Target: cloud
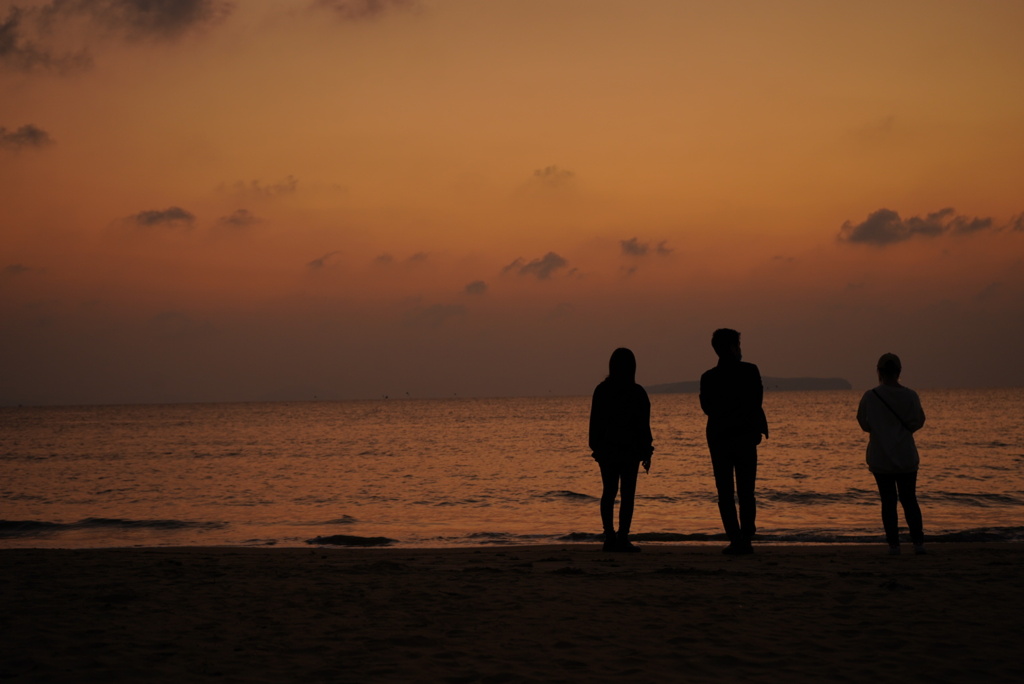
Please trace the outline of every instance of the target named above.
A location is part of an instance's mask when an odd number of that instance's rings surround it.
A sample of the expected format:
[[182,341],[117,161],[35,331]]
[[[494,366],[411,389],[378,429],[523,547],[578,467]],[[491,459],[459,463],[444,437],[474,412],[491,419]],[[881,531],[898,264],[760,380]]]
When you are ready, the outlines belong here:
[[957,234],[966,235],[988,230],[998,229],[991,218],[974,218],[956,214],[954,208],[945,208],[922,217],[911,217],[903,220],[897,212],[884,208],[871,213],[863,223],[855,224],[848,221],[842,225],[838,238],[841,242],[862,243],[883,246],[904,241],[916,236],[929,237],[936,237],[948,234]]
[[49,71],[64,74],[89,68],[94,63],[87,47],[63,52],[61,47],[72,40],[86,45],[108,38],[112,33],[131,40],[175,40],[191,32],[202,29],[227,17],[234,10],[234,3],[227,0],[52,0],[46,4],[28,7],[12,6],[0,26],[0,64],[21,72]]
[[572,171],[562,169],[554,165],[552,165],[533,171],[533,180],[545,187],[554,188],[559,188],[568,184],[574,179],[575,175]]
[[336,250],[327,253],[320,257],[312,260],[306,264],[307,268],[313,271],[317,271],[326,267],[328,263],[335,255],[340,253]]
[[465,286],[464,291],[466,294],[473,295],[480,295],[485,294],[488,288],[485,282],[480,280],[478,280],[470,283]]
[[542,280],[550,278],[553,272],[569,264],[564,258],[553,252],[548,252],[545,256],[531,261],[524,264],[523,258],[518,258],[514,261],[502,269],[502,273],[517,272],[521,275],[533,275]]
[[[620,240],[621,253],[626,256],[636,256],[640,257],[648,255],[651,251],[651,244],[646,242],[641,243],[636,236],[627,240]],[[667,247],[667,240],[662,240],[654,246],[653,252],[660,256],[669,256],[674,250]]]
[[30,148],[39,149],[54,144],[51,136],[45,131],[31,124],[20,126],[17,130],[8,131],[5,127],[0,126],[0,149],[19,150]]
[[420,3],[416,0],[315,0],[314,7],[328,9],[340,18],[346,21],[357,21],[375,19],[395,11],[405,11],[416,9]]
[[162,226],[173,227],[190,227],[195,224],[196,217],[188,211],[176,206],[163,210],[151,210],[143,211],[128,217],[129,221],[142,228],[146,228]]
[[627,240],[621,240],[620,243],[622,252],[624,255],[635,256],[643,256],[647,254],[649,250],[649,245],[646,243],[640,243],[636,237],[634,237]]
[[60,54],[39,43],[36,19],[40,10],[36,8],[24,8],[13,5],[0,25],[0,65],[9,69],[26,73],[40,71],[48,71],[64,74],[89,68],[92,64],[92,59],[85,50]]
[[245,209],[238,209],[229,215],[222,217],[218,220],[218,225],[231,228],[248,228],[261,222],[261,220]]
[[163,39],[176,39],[194,30],[199,30],[226,18],[234,10],[234,3],[223,0],[77,0],[63,1],[57,0],[50,5],[56,12],[77,13],[84,14],[103,26],[124,31],[128,37],[135,39],[153,37]]
[[1015,231],[1024,231],[1024,212],[1010,219],[1008,226],[1009,229]]
[[10,264],[2,270],[3,275],[15,277],[25,274],[35,270],[20,263]]
[[231,184],[222,184],[218,190],[245,196],[252,196],[260,198],[271,198],[296,193],[298,186],[298,181],[293,175],[288,175],[285,179],[277,183],[265,185],[260,180],[253,180],[248,182],[238,181]]

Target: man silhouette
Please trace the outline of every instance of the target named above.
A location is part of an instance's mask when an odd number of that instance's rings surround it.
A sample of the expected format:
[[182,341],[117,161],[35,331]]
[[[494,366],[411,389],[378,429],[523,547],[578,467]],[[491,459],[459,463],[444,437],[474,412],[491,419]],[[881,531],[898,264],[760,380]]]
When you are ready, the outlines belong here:
[[[739,332],[725,328],[714,331],[711,342],[719,358],[717,366],[704,373],[700,381],[700,404],[707,417],[706,433],[718,497],[718,505],[725,532],[730,542],[722,553],[733,555],[753,553],[751,541],[755,533],[756,507],[754,492],[757,467],[757,446],[761,441],[761,436],[768,437],[768,427],[762,405],[763,388],[759,371],[756,365],[742,361]],[[738,520],[734,496],[734,477],[739,506]]]

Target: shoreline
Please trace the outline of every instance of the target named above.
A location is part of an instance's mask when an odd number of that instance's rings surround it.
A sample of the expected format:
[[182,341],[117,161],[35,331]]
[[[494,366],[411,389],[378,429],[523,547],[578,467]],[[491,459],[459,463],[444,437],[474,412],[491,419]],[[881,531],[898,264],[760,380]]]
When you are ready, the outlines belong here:
[[1020,681],[1024,675],[1018,640],[1024,626],[1024,543],[929,543],[929,555],[888,557],[884,544],[765,544],[751,557],[723,557],[717,544],[645,544],[640,554],[602,554],[599,545],[580,543],[452,548],[180,547],[0,550],[0,621],[7,636],[0,646],[0,679],[37,682],[90,681],[361,681],[646,681],[656,676],[689,681]]

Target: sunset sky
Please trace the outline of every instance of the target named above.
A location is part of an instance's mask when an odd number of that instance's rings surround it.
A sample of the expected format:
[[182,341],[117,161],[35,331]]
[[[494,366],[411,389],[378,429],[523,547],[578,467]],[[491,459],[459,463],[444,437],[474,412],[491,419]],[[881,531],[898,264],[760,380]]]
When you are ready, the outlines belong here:
[[769,376],[843,376],[860,388],[872,385],[876,357],[891,350],[904,358],[904,383],[916,388],[1024,385],[1024,1],[711,2],[671,0],[65,0],[0,2],[0,405],[286,399],[587,394],[606,373],[608,356],[617,345],[634,349],[641,384],[691,380],[716,362],[708,340],[717,326],[741,330],[745,356]]

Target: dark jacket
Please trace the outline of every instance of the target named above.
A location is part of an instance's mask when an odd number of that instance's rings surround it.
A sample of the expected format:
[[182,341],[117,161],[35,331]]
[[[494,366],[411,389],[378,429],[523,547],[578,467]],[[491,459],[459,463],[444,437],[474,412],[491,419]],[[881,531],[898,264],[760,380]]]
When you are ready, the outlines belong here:
[[607,379],[596,387],[593,395],[589,429],[589,445],[596,460],[630,460],[638,462],[649,458],[653,452],[653,440],[650,425],[650,404],[648,396],[642,386],[633,382],[624,382]]
[[768,435],[767,421],[762,407],[763,387],[757,365],[748,362],[720,360],[718,365],[703,374],[700,381],[700,405],[708,417],[706,431],[708,439],[730,439],[751,440],[755,445],[761,441],[761,435]]

